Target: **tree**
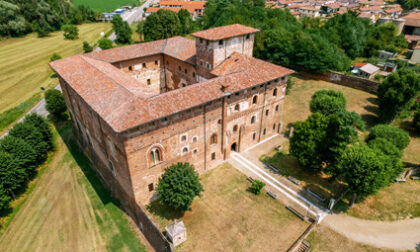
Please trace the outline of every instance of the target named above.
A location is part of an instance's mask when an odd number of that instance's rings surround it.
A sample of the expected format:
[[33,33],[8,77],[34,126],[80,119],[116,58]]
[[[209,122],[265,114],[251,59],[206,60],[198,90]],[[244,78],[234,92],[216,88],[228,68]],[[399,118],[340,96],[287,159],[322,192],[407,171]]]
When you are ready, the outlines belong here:
[[124,44],[128,44],[132,42],[131,35],[132,35],[132,31],[130,27],[126,21],[123,21],[123,20],[120,15],[115,15],[112,20],[111,23],[113,24],[113,28],[117,38],[116,41],[117,43]]
[[139,21],[137,24],[136,31],[139,35],[141,41],[142,40],[144,39],[144,25],[145,21]]
[[53,53],[51,57],[50,58],[50,62],[61,59],[62,57],[56,53]]
[[420,108],[418,108],[415,113],[413,119],[413,125],[417,132],[420,132]]
[[20,36],[25,34],[31,30],[24,18],[20,13],[20,8],[16,5],[7,1],[0,0],[0,36]]
[[83,49],[84,53],[88,53],[93,51],[93,46],[92,46],[86,41],[84,41],[83,44]]
[[150,41],[162,39],[169,38],[173,36],[179,35],[181,30],[181,24],[179,18],[175,12],[163,9],[161,9],[147,17],[143,29],[144,33],[145,41]]
[[407,69],[399,69],[398,71],[391,74],[384,79],[383,83],[378,86],[378,91],[379,111],[380,119],[384,122],[391,122],[395,118],[399,116],[406,116],[413,106],[415,102],[415,99],[419,96],[420,88],[420,79],[418,75],[412,71]]
[[70,40],[74,40],[78,38],[78,28],[74,25],[73,25],[68,24],[63,26],[63,34],[64,38]]
[[102,38],[98,41],[98,46],[102,49],[104,50],[107,49],[113,48],[113,42],[110,40],[104,37]]
[[312,96],[310,104],[310,108],[311,112],[319,112],[326,115],[334,114],[338,112],[346,110],[346,100],[343,93],[339,91],[331,90],[320,90],[315,92]]
[[35,152],[35,157],[38,165],[46,160],[48,149],[49,151],[49,145],[44,141],[43,136],[39,129],[33,125],[27,122],[17,123],[9,132],[9,135],[23,140],[29,144]]
[[396,128],[389,125],[382,124],[378,124],[372,128],[368,136],[366,141],[369,143],[371,141],[378,138],[383,138],[387,140],[394,145],[400,150],[401,150],[405,149],[408,145],[410,141],[410,139],[409,134],[405,131],[399,128]]
[[369,141],[368,146],[373,149],[377,150],[383,153],[389,159],[384,159],[385,163],[385,164],[388,168],[386,169],[394,171],[390,174],[390,180],[392,180],[399,176],[400,176],[403,171],[403,164],[401,160],[402,156],[402,151],[389,141],[384,138],[376,138],[375,140]]
[[343,177],[348,186],[349,191],[359,196],[364,197],[377,192],[381,188],[389,184],[390,180],[390,172],[384,162],[385,155],[378,151],[372,149],[365,145],[356,145],[346,149],[341,156],[340,162],[338,165],[343,172]]
[[286,95],[290,94],[292,87],[293,89],[294,82],[293,77],[289,77],[287,81],[286,91]]
[[265,185],[265,183],[259,180],[254,180],[251,185],[251,188],[250,189],[254,194],[259,195],[261,194],[261,191]]
[[200,183],[198,173],[195,171],[193,166],[188,163],[178,163],[170,166],[171,167],[166,168],[164,173],[159,180],[157,188],[158,194],[161,202],[166,205],[179,211],[184,211],[188,210],[194,198],[200,194],[203,190],[202,186]]
[[6,195],[10,196],[15,197],[15,193],[19,190],[26,180],[27,176],[24,168],[19,165],[15,160],[12,155],[9,154],[2,151],[0,151],[0,191],[3,191]]
[[181,9],[178,13],[178,17],[180,21],[180,34],[188,34],[193,32],[195,28],[194,25],[194,23],[189,12],[185,9]]
[[0,140],[0,151],[10,154],[14,159],[17,166],[25,168],[25,173],[29,176],[33,173],[37,165],[35,152],[30,145],[23,140],[9,135]]
[[320,113],[313,113],[306,120],[302,122],[298,122],[293,125],[294,129],[294,133],[292,138],[290,140],[290,153],[296,157],[299,165],[303,168],[312,171],[320,171],[322,167],[324,161],[320,151],[320,147],[326,137],[329,120],[328,117]]
[[[9,206],[9,202],[11,201],[11,197],[0,187],[0,211],[2,211],[8,208]],[[1,155],[0,153],[0,157],[1,159]]]
[[64,98],[64,96],[59,90],[55,89],[50,89],[45,92],[45,94],[46,108],[48,112],[57,118],[62,118],[63,114],[66,112],[67,108]]
[[27,115],[26,115],[23,122],[26,123],[30,124],[36,127],[42,135],[43,142],[47,143],[48,149],[48,150],[52,150],[53,149],[52,132],[51,128],[47,121],[41,116],[35,113],[31,113]]

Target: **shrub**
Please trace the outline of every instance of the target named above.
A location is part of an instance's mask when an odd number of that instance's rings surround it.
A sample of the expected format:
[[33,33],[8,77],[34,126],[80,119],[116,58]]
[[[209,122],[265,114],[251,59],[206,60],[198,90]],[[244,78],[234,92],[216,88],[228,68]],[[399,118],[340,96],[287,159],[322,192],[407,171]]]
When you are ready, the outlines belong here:
[[410,141],[409,134],[405,131],[401,129],[392,127],[393,126],[382,124],[378,124],[372,128],[368,136],[367,141],[368,142],[377,138],[383,138],[387,140],[397,147],[398,149],[402,150],[407,147]]
[[200,183],[198,173],[194,169],[192,165],[188,163],[178,163],[170,166],[171,167],[166,168],[164,173],[160,179],[158,183],[157,190],[160,200],[163,204],[168,206],[176,210],[180,211],[184,211],[188,210],[194,198],[200,194],[203,190],[202,186]]
[[265,183],[259,180],[254,180],[252,183],[251,188],[250,188],[253,193],[257,195],[260,195],[261,193],[261,191],[265,185]]
[[52,53],[54,54],[50,57],[50,62],[61,59],[62,57],[56,53]]
[[104,37],[102,38],[98,41],[98,45],[101,49],[105,50],[108,49],[113,48],[113,42],[110,40]]
[[9,206],[9,202],[11,201],[11,197],[0,187],[0,211],[2,211],[8,208]]
[[403,171],[403,165],[401,160],[402,156],[402,151],[399,149],[393,144],[387,140],[383,138],[377,138],[370,141],[369,140],[368,146],[372,149],[379,151],[386,156],[383,160],[384,164],[386,165],[388,170],[392,170],[393,171],[390,175],[390,180],[392,180],[399,176]]
[[328,115],[336,113],[345,110],[346,106],[346,100],[343,93],[338,91],[332,90],[319,90],[314,93],[311,99],[310,106],[310,107],[311,112],[319,112],[325,115]]
[[58,90],[56,89],[51,89],[47,91],[46,91],[45,95],[46,107],[47,111],[52,115],[57,118],[61,118],[63,115],[65,111],[66,113],[67,107],[64,98],[63,94]]
[[287,81],[286,91],[286,95],[288,95],[290,92],[294,84],[294,81],[292,77],[289,77]]
[[92,46],[86,41],[84,41],[83,44],[83,49],[84,53],[92,52],[93,50],[93,46]]
[[78,38],[78,28],[74,25],[68,24],[63,26],[63,34],[64,38],[70,40],[74,40]]
[[0,150],[11,155],[15,159],[16,163],[22,167],[24,167],[28,176],[32,174],[37,165],[35,152],[30,145],[23,140],[9,135],[0,140]]

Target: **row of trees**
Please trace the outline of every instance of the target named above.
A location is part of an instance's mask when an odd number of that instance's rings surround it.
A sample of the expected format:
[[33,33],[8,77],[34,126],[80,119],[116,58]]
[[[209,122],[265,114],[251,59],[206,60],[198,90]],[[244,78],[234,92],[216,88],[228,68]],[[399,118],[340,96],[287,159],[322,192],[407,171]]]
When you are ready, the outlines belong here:
[[11,200],[25,187],[27,183],[36,173],[36,168],[46,160],[48,152],[53,149],[52,131],[48,123],[40,116],[36,114],[28,114],[22,122],[18,123],[9,131],[8,135],[0,140],[0,210],[7,209]]
[[59,30],[64,24],[71,24],[75,25],[90,21],[95,21],[102,14],[82,5],[78,6],[74,6],[70,1],[56,0],[0,0],[0,37],[15,37],[24,35],[33,31],[37,32],[40,37],[46,36],[51,32]]
[[300,166],[313,172],[323,172],[330,175],[332,180],[338,179],[347,183],[349,191],[356,195],[363,197],[376,192],[381,188],[386,186],[402,173],[403,166],[401,160],[403,150],[409,143],[409,134],[402,130],[388,125],[378,125],[372,128],[365,143],[358,138],[358,130],[364,131],[364,123],[358,114],[346,111],[346,101],[344,95],[340,92],[332,90],[319,90],[312,96],[310,107],[312,113],[305,121],[294,123],[295,130],[290,142],[290,151],[297,159]]

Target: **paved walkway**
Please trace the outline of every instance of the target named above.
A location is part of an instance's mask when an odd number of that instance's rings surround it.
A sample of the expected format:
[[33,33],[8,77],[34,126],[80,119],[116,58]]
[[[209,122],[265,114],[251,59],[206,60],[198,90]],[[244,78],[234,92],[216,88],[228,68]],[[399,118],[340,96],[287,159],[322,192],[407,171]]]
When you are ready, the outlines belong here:
[[328,226],[337,232],[354,241],[367,244],[374,246],[392,249],[411,250],[415,250],[420,251],[420,218],[411,219],[391,222],[381,221],[372,221],[360,219],[343,214],[333,214],[327,216],[321,224]]

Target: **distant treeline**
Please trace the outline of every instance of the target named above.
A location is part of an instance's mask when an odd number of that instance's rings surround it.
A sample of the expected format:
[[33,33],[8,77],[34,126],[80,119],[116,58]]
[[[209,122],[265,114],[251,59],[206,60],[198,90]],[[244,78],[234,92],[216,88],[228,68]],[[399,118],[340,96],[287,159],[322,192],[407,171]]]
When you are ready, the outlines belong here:
[[86,22],[94,21],[102,14],[82,5],[78,6],[74,6],[70,0],[0,0],[0,37],[16,37],[24,35],[31,32],[37,32],[40,37],[47,36],[49,33],[60,29],[63,24],[80,24]]
[[359,18],[352,12],[341,15],[337,15],[325,21],[318,18],[312,18],[306,17],[298,20],[287,10],[265,8],[265,0],[209,0],[203,16],[199,21],[201,29],[205,29],[229,24],[238,23],[254,27],[260,29],[255,38],[254,56],[297,69],[303,69],[309,71],[320,71],[331,70],[344,71],[349,69],[352,59],[359,57],[367,57],[376,56],[379,50],[387,50],[397,53],[408,46],[403,36],[397,36],[397,27],[391,23],[379,25],[372,24],[367,20]]

